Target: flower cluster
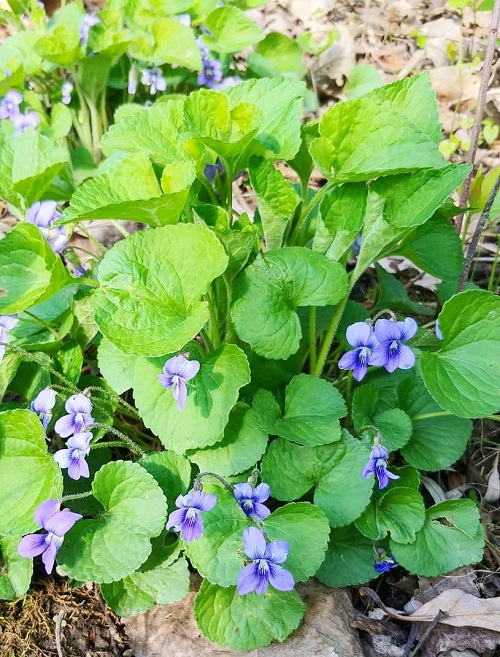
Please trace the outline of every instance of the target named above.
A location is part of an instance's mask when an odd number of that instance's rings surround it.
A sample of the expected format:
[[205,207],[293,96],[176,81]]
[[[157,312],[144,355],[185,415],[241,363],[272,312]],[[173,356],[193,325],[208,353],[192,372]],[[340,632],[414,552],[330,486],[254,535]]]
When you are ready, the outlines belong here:
[[82,516],[67,509],[60,510],[60,500],[56,499],[49,499],[39,505],[35,511],[34,516],[35,522],[48,533],[42,534],[30,534],[21,539],[18,547],[18,551],[21,556],[28,558],[42,555],[42,561],[45,567],[47,574],[51,574],[55,561],[56,555],[63,542],[64,536]]
[[63,215],[57,210],[57,202],[53,200],[46,200],[33,204],[28,210],[26,216],[26,221],[35,224],[47,240],[52,249],[56,254],[61,252],[69,241],[69,234],[64,226],[54,228],[52,224]]
[[[244,595],[254,591],[259,594],[265,593],[270,585],[281,591],[293,590],[295,584],[292,574],[280,565],[285,562],[290,548],[286,541],[275,541],[267,543],[263,531],[255,527],[249,527],[243,531],[243,551],[250,562],[243,567],[238,577],[237,588],[239,594]],[[213,510],[218,498],[215,494],[206,494],[201,489],[199,481],[192,490],[185,496],[180,495],[176,500],[177,509],[170,514],[165,528],[180,532],[183,540],[187,542],[200,539],[203,533],[203,520],[201,514]],[[235,484],[232,488],[234,498],[246,516],[258,524],[270,514],[270,510],[262,503],[270,497],[270,487],[263,482],[256,487],[251,486],[252,476],[247,483]],[[229,488],[229,483],[224,484]]]
[[[8,339],[9,333],[16,325],[19,321],[17,317],[13,315],[0,315],[0,342],[6,343]],[[7,348],[4,344],[0,344],[0,365],[3,359]]]
[[411,369],[415,363],[415,356],[411,348],[402,343],[415,336],[418,326],[414,318],[407,318],[403,321],[396,321],[384,319],[377,320],[373,329],[367,322],[357,322],[349,326],[346,331],[346,337],[349,344],[355,348],[343,355],[339,362],[339,369],[353,370],[354,379],[361,381],[366,374],[368,365],[383,367],[390,373],[394,372],[397,368],[404,369]]
[[369,460],[364,467],[361,474],[364,478],[368,478],[372,474],[376,475],[380,489],[387,487],[390,479],[394,480],[399,479],[399,476],[392,473],[387,469],[387,461],[389,457],[389,453],[385,447],[380,442],[380,436],[376,436],[374,440],[374,444],[371,451]]
[[180,354],[167,360],[164,365],[163,370],[163,374],[157,375],[162,386],[166,389],[172,389],[173,397],[177,402],[178,410],[183,411],[187,396],[187,389],[186,382],[194,378],[199,371],[200,367],[200,362],[196,360],[189,361],[184,355]]
[[9,90],[0,103],[0,118],[5,119],[9,119],[16,129],[15,135],[25,132],[28,127],[36,127],[41,119],[37,112],[29,111],[22,114],[19,107],[23,100],[22,94],[16,90]]
[[90,453],[90,443],[92,439],[92,433],[84,430],[95,422],[94,418],[90,415],[92,411],[92,402],[83,392],[70,397],[65,404],[65,408],[68,414],[58,419],[54,427],[56,432],[63,438],[69,437],[66,448],[59,450],[54,454],[54,458],[61,468],[68,468],[68,477],[77,480],[81,477],[90,477],[89,468],[85,458]]
[[52,388],[43,389],[30,404],[30,410],[36,414],[40,420],[46,432],[47,428],[52,418],[52,411],[56,402],[56,393]]

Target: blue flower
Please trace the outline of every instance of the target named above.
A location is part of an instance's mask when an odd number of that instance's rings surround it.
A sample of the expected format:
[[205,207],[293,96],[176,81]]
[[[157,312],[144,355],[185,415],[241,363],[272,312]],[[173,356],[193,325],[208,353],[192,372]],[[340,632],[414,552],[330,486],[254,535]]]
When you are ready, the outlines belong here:
[[186,13],[185,13],[175,16],[176,19],[179,23],[188,27],[192,26],[191,25],[192,20],[190,15]]
[[374,568],[377,573],[381,573],[390,572],[391,569],[398,565],[397,561],[396,561],[392,555],[388,555],[384,552],[382,556],[381,554],[380,560],[374,563]]
[[83,17],[80,26],[80,42],[83,47],[88,43],[90,29],[101,22],[99,18],[95,15],[86,13]]
[[435,333],[436,337],[440,340],[443,340],[443,336],[441,331],[439,323],[439,319],[436,320],[435,329]]
[[19,91],[15,90],[9,90],[5,95],[0,104],[0,118],[3,119],[9,118],[10,119],[14,116],[20,114],[19,106],[23,100],[23,96]]
[[92,404],[89,398],[81,392],[70,397],[65,404],[65,408],[68,414],[57,420],[54,429],[61,437],[65,438],[73,434],[82,432],[86,426],[93,424],[96,421],[91,417],[92,409]]
[[72,480],[77,480],[81,477],[88,478],[90,475],[89,468],[85,458],[90,453],[90,442],[92,439],[92,432],[79,432],[70,437],[67,442],[67,448],[59,450],[54,454],[54,459],[59,465],[61,469],[68,468],[68,475]]
[[238,576],[237,589],[239,594],[244,595],[254,591],[260,595],[267,591],[269,584],[279,591],[289,591],[293,589],[295,584],[292,574],[278,564],[285,563],[289,550],[289,544],[285,541],[275,541],[267,544],[262,532],[255,527],[250,527],[243,532],[243,543],[245,555],[253,561],[243,568]]
[[203,531],[203,522],[200,512],[206,512],[212,510],[218,500],[216,494],[207,494],[199,490],[189,492],[186,496],[179,495],[175,503],[178,509],[170,514],[168,521],[166,525],[166,529],[172,528],[176,531],[180,531],[183,540],[187,542],[201,538]]
[[372,448],[369,460],[364,467],[361,474],[365,479],[372,474],[376,474],[380,489],[387,487],[390,479],[399,479],[399,476],[392,473],[387,470],[387,459],[389,458],[389,454],[385,447],[377,443]]
[[405,369],[409,369],[413,367],[415,363],[415,356],[412,350],[402,342],[414,337],[418,327],[416,321],[412,318],[407,318],[403,321],[395,321],[384,319],[379,319],[375,324],[374,330],[376,338],[379,343],[374,349],[370,359],[370,364],[376,366],[384,367],[390,373],[394,372],[396,368]]
[[167,83],[165,78],[163,77],[161,69],[155,67],[151,69],[143,69],[141,76],[141,81],[144,86],[149,87],[149,91],[150,95],[155,95],[157,91],[165,91],[167,87]]
[[52,388],[43,389],[30,404],[30,410],[36,414],[40,420],[45,431],[46,431],[52,417],[52,409],[54,408],[56,400],[56,393]]
[[[17,324],[19,320],[16,316],[12,315],[0,315],[0,342],[6,343],[8,340],[9,333]],[[0,364],[1,364],[7,348],[5,345],[0,345]]]
[[82,516],[67,509],[60,510],[60,500],[56,499],[49,499],[39,505],[35,511],[34,516],[35,522],[44,529],[46,530],[47,534],[30,534],[21,539],[18,547],[18,551],[20,555],[27,558],[31,558],[41,554],[43,563],[47,574],[51,574],[54,564],[56,555],[63,542],[64,536]]
[[161,384],[164,388],[168,389],[172,388],[173,397],[177,401],[178,411],[183,411],[187,395],[187,389],[186,382],[195,377],[200,368],[200,363],[196,360],[189,361],[184,355],[180,354],[164,362],[163,373],[157,376]]
[[346,331],[346,338],[350,345],[356,348],[345,353],[339,361],[338,365],[340,369],[353,370],[354,377],[357,381],[361,381],[366,374],[368,365],[372,364],[372,356],[373,350],[377,347],[378,342],[370,325],[365,322],[356,322],[348,327]]
[[237,500],[239,505],[247,517],[261,520],[265,518],[270,514],[270,510],[263,504],[270,496],[270,487],[264,483],[260,484],[255,488],[248,483],[239,483],[234,485],[233,490],[233,497]]

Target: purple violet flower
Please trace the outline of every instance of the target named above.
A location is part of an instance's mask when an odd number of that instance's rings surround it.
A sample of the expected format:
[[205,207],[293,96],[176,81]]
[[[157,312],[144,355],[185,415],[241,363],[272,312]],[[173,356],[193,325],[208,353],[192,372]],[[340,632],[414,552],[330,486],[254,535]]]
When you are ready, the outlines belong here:
[[54,459],[59,465],[61,469],[68,468],[68,475],[72,480],[77,480],[81,477],[87,478],[90,476],[89,467],[85,459],[90,452],[90,442],[93,436],[91,432],[79,432],[70,437],[67,442],[67,448],[59,450],[54,454]]
[[248,483],[239,483],[234,485],[233,490],[233,497],[237,500],[239,505],[247,517],[262,520],[270,514],[270,510],[263,504],[270,496],[270,487],[264,483],[260,484],[255,488]]
[[30,404],[30,410],[36,414],[40,420],[45,431],[46,431],[52,417],[52,409],[54,408],[56,401],[56,391],[50,388],[46,388],[40,392]]
[[202,57],[202,70],[198,75],[197,81],[198,85],[212,88],[222,81],[223,76],[222,69],[222,65],[220,61],[216,59],[212,59],[208,57]]
[[44,200],[46,201],[37,202],[28,209],[26,215],[26,221],[34,224],[40,228],[48,228],[58,219],[63,216],[57,209],[57,201],[53,200]]
[[189,361],[184,355],[180,354],[166,361],[163,368],[163,374],[158,375],[161,385],[166,389],[172,388],[173,397],[177,401],[178,411],[183,411],[187,395],[187,389],[186,382],[195,377],[200,368],[200,363],[196,360]]
[[99,18],[95,15],[86,13],[83,17],[80,26],[80,42],[82,46],[86,45],[88,41],[90,29],[101,22]]
[[213,509],[217,501],[217,496],[214,494],[207,494],[200,490],[194,490],[184,496],[180,495],[177,498],[175,503],[178,509],[170,514],[166,525],[166,529],[172,528],[176,531],[180,531],[183,540],[187,542],[201,538],[203,531],[203,522],[200,512],[207,512]]
[[289,591],[293,589],[295,584],[292,574],[279,565],[286,560],[289,550],[289,544],[285,541],[274,541],[267,544],[263,533],[255,527],[249,527],[243,533],[243,543],[245,555],[253,562],[243,567],[238,577],[237,588],[239,594],[244,595],[254,591],[259,594],[265,593],[270,583],[276,589],[282,591]]
[[90,415],[92,411],[92,404],[89,398],[81,392],[70,397],[65,404],[65,408],[68,414],[58,419],[55,425],[54,429],[61,437],[65,438],[71,435],[82,432],[86,426],[93,424],[95,422],[94,418]]
[[[9,332],[16,326],[19,320],[16,316],[12,315],[0,315],[0,342],[4,342],[4,343],[8,341]],[[4,345],[0,345],[0,365],[4,357],[7,347]]]
[[375,335],[379,343],[374,349],[370,359],[370,364],[376,366],[384,367],[390,373],[394,372],[396,368],[405,369],[409,369],[413,367],[415,363],[415,356],[413,352],[410,348],[402,343],[414,336],[418,328],[417,322],[412,318],[408,317],[403,321],[395,321],[384,319],[380,319],[376,321],[374,329]]
[[30,534],[21,539],[18,548],[19,554],[24,557],[31,558],[41,554],[46,573],[50,575],[53,569],[56,555],[63,542],[64,536],[82,516],[67,509],[60,510],[60,500],[56,499],[49,499],[39,505],[35,511],[34,516],[35,522],[48,532],[47,534]]
[[356,322],[347,328],[346,333],[346,338],[349,344],[356,348],[345,353],[339,361],[338,365],[340,369],[353,370],[354,377],[357,381],[361,381],[366,374],[368,365],[373,365],[372,358],[373,351],[378,345],[377,339],[370,325],[365,322]]
[[28,111],[23,114],[20,113],[9,116],[12,123],[16,129],[14,136],[24,133],[29,127],[35,127],[39,124],[40,120],[39,114],[33,111]]
[[0,104],[0,118],[3,119],[12,118],[12,116],[20,114],[19,106],[22,102],[23,98],[22,94],[16,90],[9,90],[5,95]]
[[384,553],[384,554],[380,556],[380,560],[374,563],[374,568],[377,573],[381,573],[390,572],[391,569],[398,565],[397,561],[392,555],[388,555]]
[[443,340],[443,335],[441,331],[439,323],[439,319],[436,320],[435,329],[435,333],[436,337],[440,340]]
[[70,238],[67,228],[63,225],[56,228],[52,227],[53,223],[63,215],[57,209],[57,202],[53,200],[45,200],[47,201],[37,202],[28,209],[26,216],[26,221],[36,224],[44,236],[47,240],[53,251],[57,254],[61,252],[68,242]]
[[364,467],[361,473],[363,478],[368,478],[371,474],[375,474],[378,480],[379,488],[382,489],[387,487],[389,483],[389,479],[395,480],[400,478],[399,476],[392,473],[387,469],[387,459],[389,458],[389,454],[385,447],[378,443],[377,443],[372,447],[369,460]]
[[61,92],[62,96],[61,100],[63,104],[68,105],[70,104],[71,100],[71,95],[74,88],[72,83],[69,81],[65,81],[67,82],[64,82],[61,88]]
[[157,91],[165,91],[167,87],[167,83],[165,78],[163,77],[162,72],[160,68],[155,67],[151,69],[142,69],[141,80],[142,84],[146,87],[149,87],[149,91],[150,95],[155,95]]

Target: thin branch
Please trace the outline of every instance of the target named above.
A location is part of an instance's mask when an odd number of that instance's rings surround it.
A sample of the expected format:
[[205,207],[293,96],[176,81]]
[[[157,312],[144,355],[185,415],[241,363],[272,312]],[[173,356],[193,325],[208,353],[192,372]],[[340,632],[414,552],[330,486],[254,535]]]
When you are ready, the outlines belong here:
[[471,268],[473,258],[475,253],[483,230],[489,216],[490,211],[500,186],[500,174],[496,180],[481,214],[470,243],[460,277],[457,291],[459,292],[463,291]]
[[[478,142],[483,118],[492,66],[496,45],[497,34],[500,20],[500,0],[495,0],[490,28],[482,73],[473,129],[471,139],[470,149],[468,155],[468,162],[474,166]],[[462,208],[467,206],[472,179],[473,171],[471,171],[463,183],[459,204]],[[460,235],[462,228],[464,212],[455,219],[455,226],[456,232]]]

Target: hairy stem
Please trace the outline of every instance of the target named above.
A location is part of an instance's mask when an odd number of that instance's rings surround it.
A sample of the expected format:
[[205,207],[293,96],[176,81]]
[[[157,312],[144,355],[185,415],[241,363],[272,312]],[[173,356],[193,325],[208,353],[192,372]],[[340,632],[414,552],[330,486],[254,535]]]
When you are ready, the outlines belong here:
[[108,425],[100,423],[94,423],[85,428],[87,429],[100,428],[105,429],[109,433],[115,435],[125,442],[131,451],[140,455],[141,459],[147,456],[146,452],[130,438],[122,432]]
[[312,373],[317,376],[321,376],[322,375],[326,360],[343,313],[348,299],[348,294],[338,305],[337,305],[330,324],[322,342],[315,369]]

